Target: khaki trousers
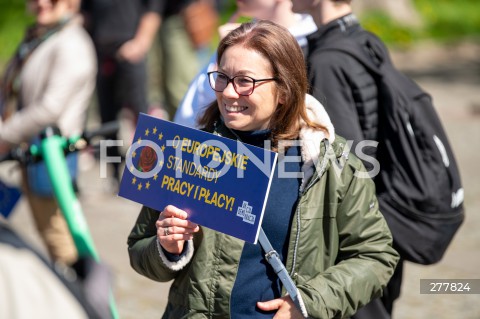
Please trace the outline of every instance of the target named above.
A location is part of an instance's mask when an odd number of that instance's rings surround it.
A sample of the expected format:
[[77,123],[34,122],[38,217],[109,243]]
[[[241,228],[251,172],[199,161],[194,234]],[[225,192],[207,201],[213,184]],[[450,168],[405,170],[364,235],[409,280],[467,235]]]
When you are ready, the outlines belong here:
[[52,261],[59,262],[69,265],[75,262],[78,257],[78,253],[65,220],[58,206],[55,198],[51,197],[41,197],[31,192],[28,182],[26,171],[24,168],[22,173],[23,181],[23,192],[27,199],[38,231],[47,249],[49,255]]

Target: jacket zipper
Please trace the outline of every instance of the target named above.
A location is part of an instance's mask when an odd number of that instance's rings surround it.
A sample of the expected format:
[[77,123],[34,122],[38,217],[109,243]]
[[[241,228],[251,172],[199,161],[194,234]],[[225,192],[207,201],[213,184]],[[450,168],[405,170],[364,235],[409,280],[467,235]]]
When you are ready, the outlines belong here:
[[[329,143],[327,139],[324,140],[325,148],[325,153],[320,166],[320,171],[314,179],[310,181],[303,191],[299,191],[299,204],[301,199],[306,193],[323,175],[326,169],[328,158],[327,154]],[[296,233],[295,240],[293,255],[292,268],[290,272],[290,276],[294,279],[296,263],[298,246],[299,242],[300,232],[300,211],[298,203],[295,214],[296,212],[297,229]]]

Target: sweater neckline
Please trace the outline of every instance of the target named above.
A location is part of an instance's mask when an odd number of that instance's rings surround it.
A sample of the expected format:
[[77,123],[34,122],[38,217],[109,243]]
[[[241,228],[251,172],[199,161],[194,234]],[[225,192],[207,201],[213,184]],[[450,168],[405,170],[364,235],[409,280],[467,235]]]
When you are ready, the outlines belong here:
[[269,129],[250,131],[242,131],[231,129],[230,129],[237,137],[242,142],[255,146],[264,148],[264,141],[269,140],[270,140],[271,134],[271,130]]

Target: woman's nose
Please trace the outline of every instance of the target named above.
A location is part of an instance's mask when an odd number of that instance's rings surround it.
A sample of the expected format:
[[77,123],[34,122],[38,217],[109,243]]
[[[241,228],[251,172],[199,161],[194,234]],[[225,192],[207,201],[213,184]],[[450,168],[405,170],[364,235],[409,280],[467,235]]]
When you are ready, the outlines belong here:
[[234,87],[234,86],[233,82],[229,82],[231,83],[228,83],[223,92],[223,96],[224,95],[228,97],[237,97],[239,96]]

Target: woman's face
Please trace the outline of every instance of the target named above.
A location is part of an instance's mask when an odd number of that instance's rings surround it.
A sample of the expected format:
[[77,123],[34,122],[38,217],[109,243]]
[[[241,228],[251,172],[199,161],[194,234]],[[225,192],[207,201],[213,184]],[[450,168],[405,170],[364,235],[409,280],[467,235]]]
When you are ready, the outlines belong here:
[[36,17],[36,20],[38,24],[47,26],[55,24],[59,22],[70,13],[70,8],[67,0],[28,0],[30,9]]
[[[238,130],[245,131],[254,131],[268,128],[270,120],[276,109],[279,102],[275,81],[272,80],[255,83],[255,88],[252,94],[248,96],[242,96],[237,93],[234,88],[233,83],[230,82],[223,92],[216,92],[216,95],[219,109],[227,127]],[[248,76],[254,79],[264,79],[273,77],[272,67],[269,61],[259,53],[251,49],[247,49],[240,45],[235,45],[227,49],[223,55],[219,65],[218,71],[224,73],[230,78],[240,75]]]

